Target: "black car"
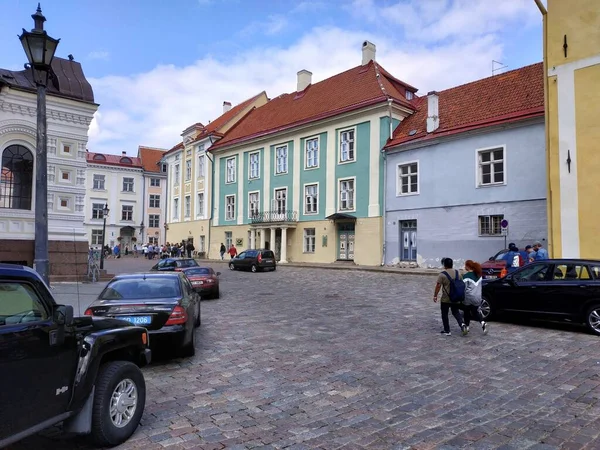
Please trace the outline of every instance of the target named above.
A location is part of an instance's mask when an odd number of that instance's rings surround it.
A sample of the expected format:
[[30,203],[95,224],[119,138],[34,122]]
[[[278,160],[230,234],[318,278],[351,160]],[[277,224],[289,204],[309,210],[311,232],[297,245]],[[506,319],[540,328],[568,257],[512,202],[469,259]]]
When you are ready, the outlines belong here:
[[251,249],[242,252],[232,259],[229,265],[230,270],[249,270],[253,272],[264,270],[276,270],[276,261],[274,252],[267,249]]
[[191,258],[166,258],[161,260],[150,269],[153,271],[179,271],[185,268],[192,267],[199,267],[199,265],[195,259]]
[[180,272],[148,273],[121,275],[112,279],[98,297],[85,312],[86,315],[106,317],[111,317],[127,321],[132,324],[145,327],[149,332],[153,342],[167,341],[177,348],[180,356],[193,356],[195,352],[195,328],[201,325],[200,297],[193,288],[189,280]]
[[56,304],[49,289],[37,273],[26,267],[0,263],[0,370],[2,381],[0,388],[0,448],[61,422],[65,431],[70,433],[89,434],[96,444],[103,447],[117,445],[128,439],[136,429],[144,411],[146,396],[145,380],[140,368],[150,362],[151,353],[148,344],[148,332],[143,328],[113,319],[73,318],[73,307]]
[[485,282],[483,289],[482,312],[486,320],[501,312],[524,314],[528,317],[539,317],[554,320],[567,320],[585,324],[592,333],[600,335],[600,260],[553,259],[533,262],[500,279]]

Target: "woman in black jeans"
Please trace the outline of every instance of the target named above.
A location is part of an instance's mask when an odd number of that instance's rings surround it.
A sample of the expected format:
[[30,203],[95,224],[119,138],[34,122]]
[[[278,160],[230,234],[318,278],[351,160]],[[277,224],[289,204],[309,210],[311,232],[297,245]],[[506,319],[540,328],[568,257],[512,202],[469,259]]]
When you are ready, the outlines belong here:
[[465,263],[465,268],[466,272],[463,276],[463,280],[465,284],[465,299],[463,302],[464,318],[467,334],[468,332],[471,318],[480,322],[484,334],[487,334],[488,330],[488,325],[483,319],[481,312],[482,292],[482,269],[480,264],[471,260],[467,260]]

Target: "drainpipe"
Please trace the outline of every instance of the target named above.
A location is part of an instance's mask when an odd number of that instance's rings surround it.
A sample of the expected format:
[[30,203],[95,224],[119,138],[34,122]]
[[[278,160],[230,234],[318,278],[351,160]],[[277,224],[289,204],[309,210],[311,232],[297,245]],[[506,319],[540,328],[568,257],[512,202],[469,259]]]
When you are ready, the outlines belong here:
[[[381,266],[385,266],[386,256],[386,241],[387,237],[386,228],[386,205],[387,183],[387,157],[386,153],[382,147],[381,152],[383,160],[383,187],[382,185],[383,193],[382,211],[383,219],[383,238],[382,259]],[[391,140],[393,133],[392,99],[388,98],[389,129],[389,134],[388,141]]]
[[[210,256],[211,232],[213,220],[214,202],[214,192],[215,172],[215,168],[214,161],[211,157],[207,149],[205,153],[207,157],[211,162],[211,189],[210,208],[210,212],[208,229],[207,250],[206,254],[207,260]],[[213,141],[212,136],[208,136],[212,146],[214,142]]]
[[553,235],[553,210],[552,193],[550,175],[551,166],[550,149],[549,110],[548,98],[549,88],[547,53],[548,40],[547,27],[547,11],[541,0],[534,0],[541,13],[543,21],[543,65],[544,87],[545,122],[545,136],[546,154],[547,176],[547,200],[548,248],[550,253],[550,257],[554,257],[556,254],[554,250]]
[[[168,184],[169,179],[168,175],[170,168],[167,164],[167,175],[164,179],[165,186],[164,219],[164,223],[163,227],[164,231],[164,243],[168,242],[167,237],[168,212],[167,201],[168,201],[169,183]],[[162,171],[162,165],[167,163],[162,158],[160,162],[161,166]]]
[[145,241],[144,238],[144,229],[146,228],[142,228],[144,223],[144,216],[146,212],[145,204],[146,194],[146,173],[144,169],[143,174],[143,188],[142,209],[142,218],[140,226],[141,236],[141,243],[143,247],[143,245]]

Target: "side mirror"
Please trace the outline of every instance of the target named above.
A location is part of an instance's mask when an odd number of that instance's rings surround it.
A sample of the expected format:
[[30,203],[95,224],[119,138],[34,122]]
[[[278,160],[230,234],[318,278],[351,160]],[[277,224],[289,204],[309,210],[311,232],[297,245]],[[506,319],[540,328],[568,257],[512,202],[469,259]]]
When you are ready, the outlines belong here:
[[55,310],[54,315],[54,320],[57,325],[62,326],[72,326],[74,321],[74,311],[73,306],[69,305],[58,305]]
[[216,272],[216,275],[219,276],[221,275],[221,272]]

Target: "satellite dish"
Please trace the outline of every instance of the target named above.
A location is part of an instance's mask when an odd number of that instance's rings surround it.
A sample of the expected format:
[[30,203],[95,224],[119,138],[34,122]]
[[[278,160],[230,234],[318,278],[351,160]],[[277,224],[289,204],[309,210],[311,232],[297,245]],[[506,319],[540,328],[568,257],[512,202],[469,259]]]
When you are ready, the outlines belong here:
[[416,131],[418,130],[414,129],[412,130],[407,134],[410,136],[412,136],[416,134],[418,132]]

